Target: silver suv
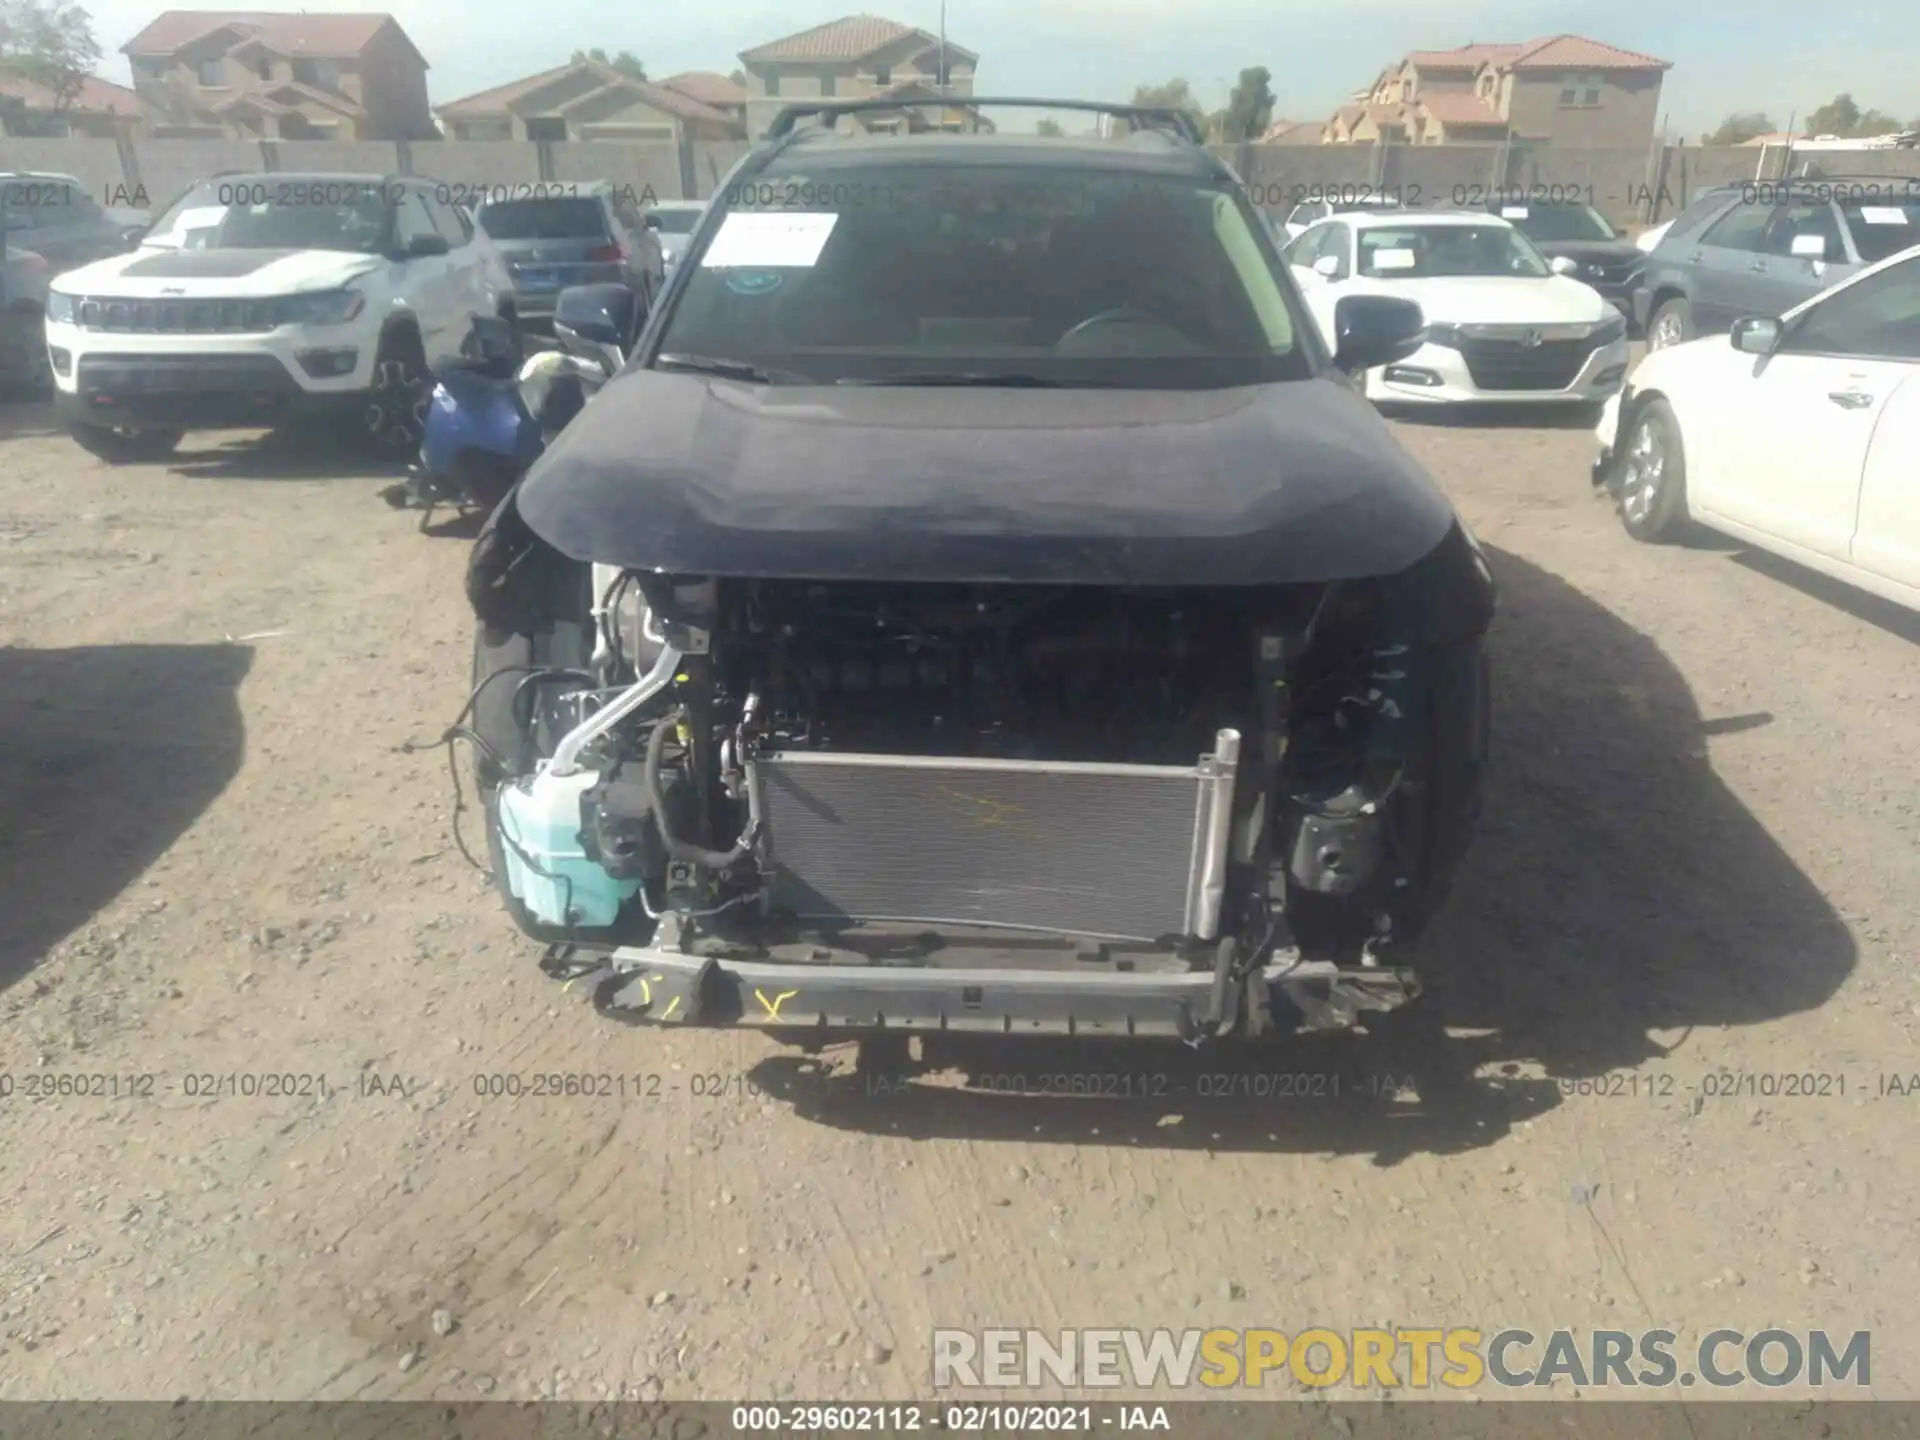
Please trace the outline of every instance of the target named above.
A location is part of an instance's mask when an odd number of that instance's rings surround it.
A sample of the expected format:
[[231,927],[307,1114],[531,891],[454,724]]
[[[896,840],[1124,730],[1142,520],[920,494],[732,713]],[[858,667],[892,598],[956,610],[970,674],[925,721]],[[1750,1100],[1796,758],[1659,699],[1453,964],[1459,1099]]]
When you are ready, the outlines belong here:
[[516,188],[513,194],[485,196],[475,210],[475,221],[499,251],[512,273],[516,313],[525,329],[541,333],[550,332],[555,303],[562,288],[593,283],[621,283],[631,287],[649,309],[664,279],[663,251],[655,229],[643,217],[632,188],[602,182],[551,182]]

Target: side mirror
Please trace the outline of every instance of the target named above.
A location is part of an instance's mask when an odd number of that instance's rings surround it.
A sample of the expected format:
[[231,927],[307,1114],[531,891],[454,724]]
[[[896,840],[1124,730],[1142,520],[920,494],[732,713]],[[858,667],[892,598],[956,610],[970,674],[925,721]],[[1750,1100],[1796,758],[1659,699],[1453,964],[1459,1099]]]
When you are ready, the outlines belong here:
[[1327,255],[1317,258],[1312,267],[1314,272],[1326,279],[1332,279],[1338,274],[1340,267],[1340,259],[1336,256]]
[[1568,256],[1556,256],[1549,261],[1549,268],[1553,274],[1561,276],[1573,276],[1578,274],[1579,270],[1578,262]]
[[1735,321],[1730,333],[1731,344],[1738,351],[1759,356],[1769,356],[1777,350],[1783,334],[1783,328],[1779,320],[1765,317],[1745,317]]
[[600,283],[563,288],[555,300],[554,323],[557,332],[563,328],[589,343],[625,349],[635,332],[639,308],[638,298],[628,286],[616,283]]
[[1335,304],[1334,328],[1337,339],[1334,363],[1342,371],[1351,374],[1405,360],[1422,348],[1426,340],[1426,323],[1420,306],[1415,301],[1385,296],[1346,296]]
[[497,315],[474,314],[471,318],[469,333],[461,345],[462,354],[476,362],[491,365],[518,364],[520,348],[514,326]]
[[1826,253],[1827,246],[1825,237],[1820,235],[1798,234],[1792,237],[1790,245],[1790,253],[1796,257],[1812,259],[1823,259]]
[[401,252],[403,258],[421,258],[445,255],[451,250],[446,237],[436,234],[414,236]]

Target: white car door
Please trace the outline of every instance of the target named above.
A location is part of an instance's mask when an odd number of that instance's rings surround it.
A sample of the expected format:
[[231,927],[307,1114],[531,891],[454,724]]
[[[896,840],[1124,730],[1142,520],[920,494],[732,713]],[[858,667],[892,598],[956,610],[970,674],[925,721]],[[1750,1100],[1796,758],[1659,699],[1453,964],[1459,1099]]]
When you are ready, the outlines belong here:
[[1308,230],[1287,248],[1288,263],[1329,349],[1338,346],[1333,311],[1352,278],[1352,228],[1343,222],[1324,221]]
[[1689,409],[1708,411],[1704,425],[1692,424],[1681,410],[1682,434],[1692,428],[1700,441],[1688,441],[1689,488],[1700,509],[1829,559],[1847,561],[1852,557],[1869,451],[1890,399],[1913,374],[1915,361],[1886,355],[1889,291],[1912,292],[1920,279],[1910,261],[1829,293],[1790,317],[1776,353],[1750,359],[1738,352],[1712,370],[1726,381],[1710,386]]
[[1836,294],[1820,308],[1835,310],[1855,291],[1869,292],[1846,310],[1859,318],[1850,343],[1880,358],[1879,363],[1904,375],[1885,401],[1871,438],[1864,465],[1851,559],[1858,568],[1896,584],[1920,589],[1920,256],[1875,273]]
[[[418,322],[428,367],[436,372],[455,357],[465,329],[456,334],[453,317],[458,305],[455,263],[450,253],[414,255],[399,262],[402,272],[399,293]],[[396,250],[403,255],[417,239],[440,240],[421,187],[408,184],[398,196],[395,211]]]

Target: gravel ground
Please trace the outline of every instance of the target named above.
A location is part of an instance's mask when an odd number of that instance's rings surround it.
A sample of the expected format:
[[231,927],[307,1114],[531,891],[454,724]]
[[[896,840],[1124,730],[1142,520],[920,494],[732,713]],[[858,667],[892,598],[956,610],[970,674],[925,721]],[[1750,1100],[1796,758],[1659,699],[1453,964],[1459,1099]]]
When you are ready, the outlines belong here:
[[[1487,543],[1498,575],[1496,762],[1486,826],[1435,941],[1434,1034],[1328,1039],[1253,1054],[987,1049],[900,1093],[855,1074],[842,1052],[809,1063],[750,1034],[638,1031],[597,1017],[580,994],[546,978],[451,840],[445,758],[404,746],[437,734],[463,699],[471,638],[457,579],[466,547],[380,505],[381,476],[251,439],[192,442],[170,466],[108,469],[77,450],[38,409],[0,411],[0,1073],[0,1398],[903,1397],[926,1394],[933,1326],[1435,1325],[1874,1330],[1873,1394],[1920,1396],[1917,1097],[1881,1095],[1881,1076],[1915,1072],[1920,623],[1739,549],[1636,547],[1586,485],[1587,432],[1511,421],[1398,426]],[[1098,1101],[989,1094],[1010,1073],[1043,1078],[1096,1065],[1171,1078],[1156,1098]],[[558,1071],[627,1077],[626,1098],[485,1098],[486,1078]],[[1817,1077],[1814,1096],[1709,1093],[1779,1074]],[[1275,1074],[1339,1076],[1342,1095],[1274,1099]],[[316,1077],[264,1095],[255,1075]]]

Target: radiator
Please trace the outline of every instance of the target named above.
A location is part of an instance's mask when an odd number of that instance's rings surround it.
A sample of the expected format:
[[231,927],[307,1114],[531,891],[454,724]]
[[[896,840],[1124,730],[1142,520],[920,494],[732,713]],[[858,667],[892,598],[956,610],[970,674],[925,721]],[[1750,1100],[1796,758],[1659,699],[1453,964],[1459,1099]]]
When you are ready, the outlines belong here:
[[766,841],[773,908],[816,921],[879,920],[1002,927],[1113,939],[1156,940],[1173,934],[1211,940],[1218,934],[1239,736],[1223,729],[1213,752],[1189,767],[1055,763],[798,752],[761,755],[747,765]]

